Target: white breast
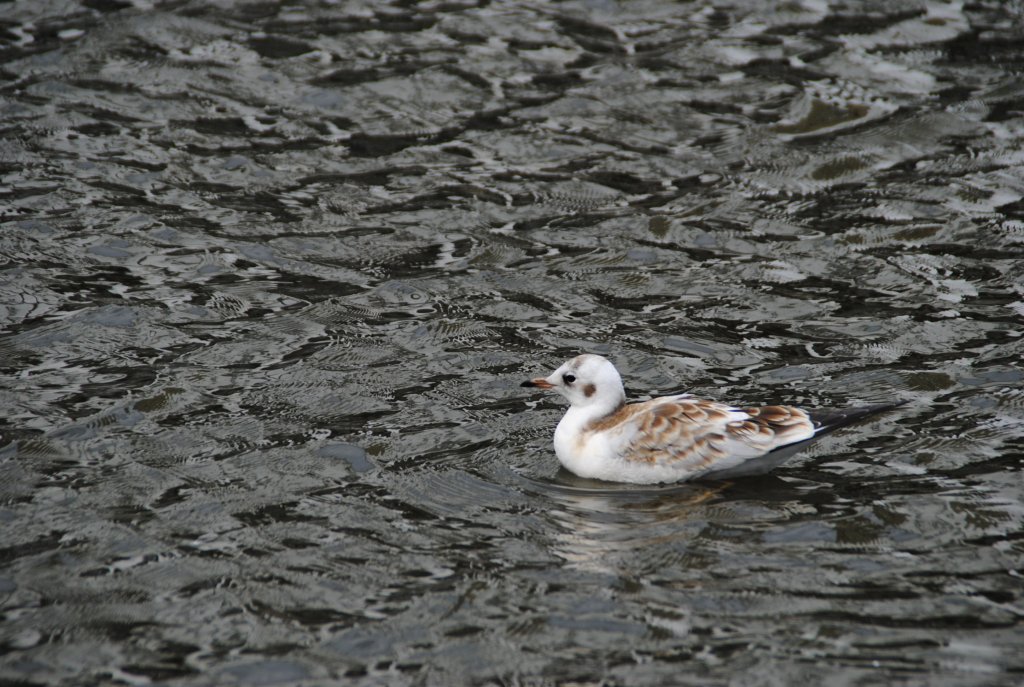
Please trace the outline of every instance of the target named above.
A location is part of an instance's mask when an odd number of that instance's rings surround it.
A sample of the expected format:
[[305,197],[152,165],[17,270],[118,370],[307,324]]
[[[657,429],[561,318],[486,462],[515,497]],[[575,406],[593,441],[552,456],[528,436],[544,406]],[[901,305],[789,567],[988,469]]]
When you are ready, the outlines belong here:
[[584,428],[593,420],[588,414],[571,407],[557,426],[554,436],[554,448],[560,463],[568,470],[581,477],[611,481],[642,483],[653,483],[678,480],[681,476],[679,472],[668,466],[634,462],[624,459],[624,453],[632,438],[632,432],[611,430],[598,433],[584,432]]

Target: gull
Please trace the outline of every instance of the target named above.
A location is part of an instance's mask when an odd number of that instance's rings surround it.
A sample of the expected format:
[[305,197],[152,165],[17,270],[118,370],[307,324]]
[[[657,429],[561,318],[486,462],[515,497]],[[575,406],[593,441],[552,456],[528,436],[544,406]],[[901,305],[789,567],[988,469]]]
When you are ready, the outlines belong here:
[[570,406],[554,432],[554,448],[561,465],[578,476],[602,480],[647,484],[684,481],[698,478],[723,479],[766,473],[828,432],[905,403],[905,401],[837,410],[808,410],[786,405],[740,408],[682,393],[627,405],[621,375],[606,357],[585,353],[566,362],[549,376],[527,380],[521,386],[555,391],[569,400]]

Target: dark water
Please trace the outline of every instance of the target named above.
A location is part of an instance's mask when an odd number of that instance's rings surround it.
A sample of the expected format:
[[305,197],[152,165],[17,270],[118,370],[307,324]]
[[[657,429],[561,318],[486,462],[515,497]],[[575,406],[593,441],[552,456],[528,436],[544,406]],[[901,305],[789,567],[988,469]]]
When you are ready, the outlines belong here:
[[[0,4],[0,325],[0,648],[3,685],[175,684],[532,685],[1006,685],[1024,682],[1024,35],[1021,4],[997,2],[588,3],[40,1]],[[645,489],[579,480],[558,471],[549,439],[563,406],[517,386],[583,350],[612,356],[634,398],[686,389],[722,400],[831,406],[909,398],[909,406],[828,439],[766,478]]]

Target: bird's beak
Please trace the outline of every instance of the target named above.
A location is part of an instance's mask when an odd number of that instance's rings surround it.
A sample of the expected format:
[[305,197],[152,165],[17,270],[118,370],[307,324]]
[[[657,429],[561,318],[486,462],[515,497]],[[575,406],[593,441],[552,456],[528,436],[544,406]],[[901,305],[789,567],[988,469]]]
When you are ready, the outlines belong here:
[[537,379],[527,380],[520,385],[523,387],[533,387],[541,389],[551,389],[554,385],[546,379],[542,378],[535,378]]

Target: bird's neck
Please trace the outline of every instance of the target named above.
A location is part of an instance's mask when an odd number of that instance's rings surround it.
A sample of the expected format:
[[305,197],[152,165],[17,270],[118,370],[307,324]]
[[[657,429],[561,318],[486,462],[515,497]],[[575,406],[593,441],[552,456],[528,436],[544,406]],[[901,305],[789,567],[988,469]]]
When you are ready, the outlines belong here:
[[624,393],[618,396],[610,396],[605,399],[597,400],[586,405],[573,405],[568,409],[559,426],[566,425],[566,429],[570,429],[574,431],[579,431],[615,413],[625,405],[625,398]]

